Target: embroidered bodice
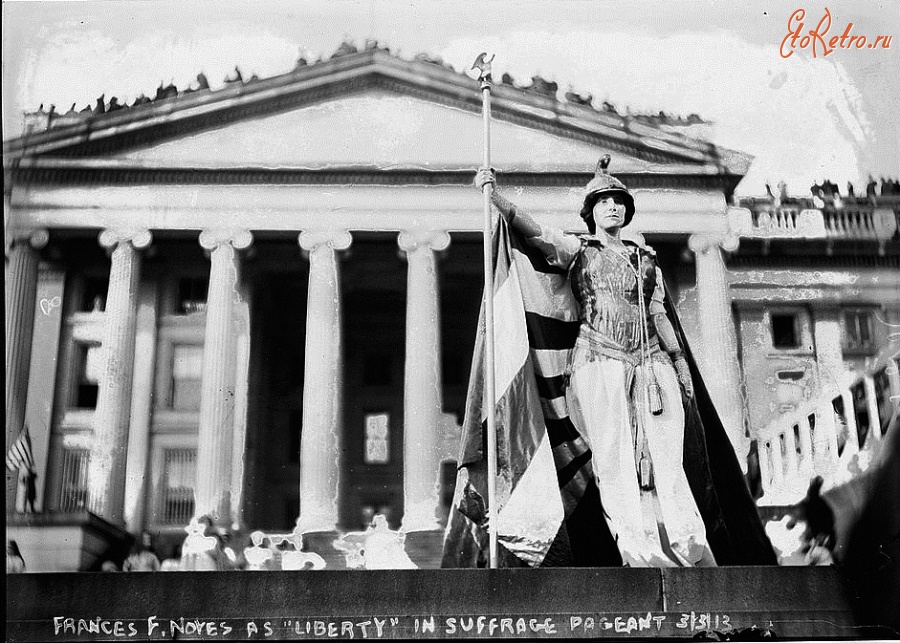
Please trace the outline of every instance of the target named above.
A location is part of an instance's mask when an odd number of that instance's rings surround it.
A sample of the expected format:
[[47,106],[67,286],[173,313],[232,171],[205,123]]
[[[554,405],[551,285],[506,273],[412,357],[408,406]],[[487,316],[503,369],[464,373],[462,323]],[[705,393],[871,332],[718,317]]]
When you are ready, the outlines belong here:
[[585,239],[570,268],[570,280],[574,294],[581,307],[582,326],[581,335],[593,343],[630,354],[640,351],[642,327],[641,304],[638,289],[638,276],[643,290],[644,317],[651,344],[657,343],[655,327],[650,316],[659,311],[662,303],[662,294],[655,263],[650,253],[629,244],[622,250],[602,245],[595,240]]
[[642,324],[638,286],[639,274],[644,297],[644,304],[651,358],[666,360],[665,353],[660,350],[656,329],[652,317],[660,313],[665,314],[663,280],[652,249],[626,240],[624,249],[605,245],[601,239],[592,235],[574,235],[541,226],[541,234],[528,239],[530,244],[542,251],[550,264],[568,270],[573,293],[580,306],[581,325],[576,345],[575,361],[602,356],[615,358],[635,364],[641,361],[641,330]]

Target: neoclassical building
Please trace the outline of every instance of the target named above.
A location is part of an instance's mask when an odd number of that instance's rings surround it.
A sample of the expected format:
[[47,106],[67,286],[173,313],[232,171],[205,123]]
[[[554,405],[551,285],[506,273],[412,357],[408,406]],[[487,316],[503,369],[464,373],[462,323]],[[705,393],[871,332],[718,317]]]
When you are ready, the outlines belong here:
[[[404,60],[380,48],[342,54],[275,77],[180,93],[124,109],[33,118],[25,136],[4,142],[6,254],[7,448],[27,425],[37,466],[36,513],[23,513],[23,488],[7,473],[8,532],[46,569],[88,569],[104,556],[103,546],[145,529],[176,541],[190,517],[206,513],[233,529],[303,530],[310,548],[325,551],[335,532],[359,529],[377,512],[407,534],[407,547],[419,565],[433,565],[453,489],[456,452],[482,292],[481,199],[470,183],[482,151],[479,82],[429,59]],[[634,192],[637,214],[630,228],[654,246],[718,409],[741,460],[751,454],[750,478],[762,470],[766,490],[774,478],[773,423],[873,368],[889,346],[891,324],[900,324],[900,258],[896,218],[900,203],[859,203],[839,211],[753,202],[748,208],[733,206],[733,193],[752,159],[656,124],[540,91],[497,82],[493,91],[492,159],[504,191],[542,222],[581,231],[577,210],[599,155],[612,154],[611,170]],[[839,429],[832,421],[829,435],[786,442],[777,466],[790,467],[790,445],[837,444]],[[895,368],[868,386],[871,399],[900,391]],[[766,446],[750,447],[765,429]]]

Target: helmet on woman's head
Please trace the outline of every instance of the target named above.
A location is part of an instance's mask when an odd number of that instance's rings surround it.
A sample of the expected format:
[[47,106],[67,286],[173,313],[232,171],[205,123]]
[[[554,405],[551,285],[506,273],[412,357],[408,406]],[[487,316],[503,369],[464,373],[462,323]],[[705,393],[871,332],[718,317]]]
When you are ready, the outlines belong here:
[[608,173],[607,169],[611,158],[608,154],[601,157],[597,165],[594,178],[586,186],[583,206],[580,213],[581,218],[587,222],[593,215],[593,208],[601,196],[608,195],[618,195],[623,198],[626,210],[623,227],[628,225],[634,216],[635,209],[633,197],[623,183]]

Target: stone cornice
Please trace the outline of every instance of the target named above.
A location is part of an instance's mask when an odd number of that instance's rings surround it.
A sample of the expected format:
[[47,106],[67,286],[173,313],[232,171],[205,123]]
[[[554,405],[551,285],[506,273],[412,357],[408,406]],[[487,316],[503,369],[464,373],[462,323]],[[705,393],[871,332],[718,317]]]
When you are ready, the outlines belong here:
[[[795,240],[785,244],[783,248],[770,247],[767,252],[765,246],[742,238],[740,251],[729,256],[725,261],[731,269],[806,269],[900,269],[900,245],[896,242],[889,245],[884,254],[879,253],[878,243],[872,243],[834,242],[832,253],[828,253],[826,244],[811,241],[801,244]],[[803,248],[803,254],[797,252],[799,248]]]
[[[10,159],[47,155],[75,157],[96,156],[154,144],[249,118],[255,118],[374,89],[408,95],[474,112],[481,111],[481,99],[478,81],[446,68],[419,61],[406,61],[383,51],[367,51],[306,67],[301,67],[285,75],[213,91],[201,91],[92,117],[78,123],[4,142],[4,156]],[[492,92],[492,113],[498,119],[531,127],[652,162],[714,165],[722,172],[745,173],[748,157],[717,148],[710,143],[670,133],[621,116],[598,112],[589,107],[572,104],[500,84]]]
[[[70,185],[102,186],[107,185],[225,185],[257,185],[261,184],[312,185],[471,185],[474,170],[469,168],[436,170],[420,169],[402,169],[380,170],[374,167],[331,167],[327,169],[243,167],[216,168],[206,167],[155,167],[70,159],[25,160],[10,171],[13,184]],[[620,173],[615,175],[631,189],[651,188],[712,189],[730,194],[743,177],[739,175],[720,173],[706,166],[680,166],[671,173]],[[513,186],[568,187],[582,188],[594,177],[591,172],[516,172],[497,173],[503,185]]]

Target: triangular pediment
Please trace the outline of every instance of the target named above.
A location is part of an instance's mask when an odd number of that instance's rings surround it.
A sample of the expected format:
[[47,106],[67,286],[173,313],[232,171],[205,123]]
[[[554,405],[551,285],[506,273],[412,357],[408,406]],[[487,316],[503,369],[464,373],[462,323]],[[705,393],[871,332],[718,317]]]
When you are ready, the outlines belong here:
[[[388,170],[450,170],[474,167],[483,156],[480,82],[445,66],[419,60],[407,61],[377,48],[298,68],[284,75],[245,83],[233,83],[222,89],[179,92],[141,105],[102,114],[66,115],[46,130],[3,143],[6,158],[59,157],[104,163],[129,164],[142,168],[276,168],[321,170],[334,167]],[[726,174],[738,177],[746,173],[747,156],[729,154],[709,143],[679,135],[582,104],[559,100],[554,94],[500,83],[492,88],[492,164],[506,171],[580,173],[592,171],[599,153],[612,153],[616,173]]]
[[[143,166],[301,168],[321,169],[338,166],[359,166],[383,169],[455,169],[476,167],[482,157],[483,123],[479,114],[424,99],[376,90],[300,108],[284,113],[232,123],[223,127],[168,141],[143,149],[130,150],[111,157],[136,162]],[[601,151],[597,146],[559,136],[527,126],[495,120],[491,129],[492,164],[506,171],[583,172],[592,170]],[[618,172],[648,170],[653,164],[640,159],[617,155],[615,167]]]

